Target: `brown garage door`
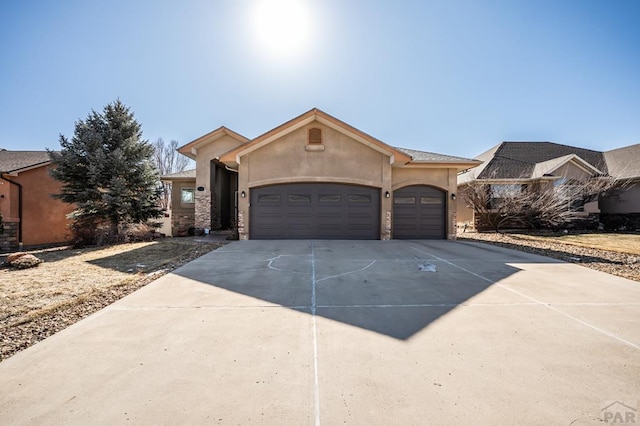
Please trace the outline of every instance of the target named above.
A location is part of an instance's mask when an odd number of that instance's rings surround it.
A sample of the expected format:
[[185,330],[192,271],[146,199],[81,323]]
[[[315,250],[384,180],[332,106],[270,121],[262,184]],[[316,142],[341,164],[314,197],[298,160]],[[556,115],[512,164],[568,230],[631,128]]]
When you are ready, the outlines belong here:
[[276,185],[254,188],[250,192],[250,239],[379,239],[380,213],[380,189],[340,184],[306,183]]
[[393,202],[393,237],[397,239],[442,239],[446,237],[446,215],[445,192],[432,187],[422,185],[406,186],[394,191]]

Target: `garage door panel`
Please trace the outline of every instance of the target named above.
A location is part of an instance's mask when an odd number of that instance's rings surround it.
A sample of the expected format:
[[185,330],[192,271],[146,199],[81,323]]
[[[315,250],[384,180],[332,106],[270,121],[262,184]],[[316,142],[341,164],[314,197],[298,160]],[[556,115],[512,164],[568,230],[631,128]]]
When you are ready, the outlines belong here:
[[445,192],[429,186],[417,185],[398,189],[394,192],[393,207],[393,237],[399,239],[417,239],[428,238],[441,239],[446,237],[446,215]]
[[306,238],[320,238],[342,239],[346,238],[379,239],[380,209],[380,189],[340,184],[307,183],[309,184],[286,184],[251,189],[250,235],[251,239]]

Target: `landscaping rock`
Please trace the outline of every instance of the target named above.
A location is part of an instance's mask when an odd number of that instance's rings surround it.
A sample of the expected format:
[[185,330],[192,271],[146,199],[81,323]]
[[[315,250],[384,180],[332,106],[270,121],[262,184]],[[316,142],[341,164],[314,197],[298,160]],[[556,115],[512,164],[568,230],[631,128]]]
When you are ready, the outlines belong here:
[[17,253],[12,253],[6,256],[6,263],[11,263],[24,256],[28,254],[29,253],[23,252],[15,252]]
[[576,263],[586,267],[640,282],[640,263],[638,263],[638,257],[632,254],[616,252],[589,247],[590,248],[556,242],[542,241],[521,238],[518,234],[498,233],[477,233],[473,232],[457,234],[460,241],[472,240],[526,252],[559,259],[567,262]]
[[23,253],[18,258],[14,258],[14,260],[9,261],[9,258],[7,258],[7,262],[13,267],[19,269],[25,269],[35,267],[42,263],[42,260],[31,254]]

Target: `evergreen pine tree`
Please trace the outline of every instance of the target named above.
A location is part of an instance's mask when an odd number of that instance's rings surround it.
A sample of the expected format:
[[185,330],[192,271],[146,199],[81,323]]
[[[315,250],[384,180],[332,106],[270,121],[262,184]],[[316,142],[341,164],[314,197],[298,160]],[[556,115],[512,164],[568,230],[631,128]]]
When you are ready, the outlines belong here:
[[60,194],[54,196],[65,202],[74,204],[76,208],[72,215],[76,229],[83,228],[94,228],[101,225],[109,225],[112,237],[116,235],[119,225],[129,223],[140,223],[160,216],[159,200],[160,194],[159,178],[153,162],[154,149],[148,141],[142,139],[141,127],[130,111],[120,100],[106,106],[101,114],[93,110],[85,120],[77,120],[72,140],[60,135],[61,152],[49,151],[54,167],[51,172],[52,176],[63,183]]

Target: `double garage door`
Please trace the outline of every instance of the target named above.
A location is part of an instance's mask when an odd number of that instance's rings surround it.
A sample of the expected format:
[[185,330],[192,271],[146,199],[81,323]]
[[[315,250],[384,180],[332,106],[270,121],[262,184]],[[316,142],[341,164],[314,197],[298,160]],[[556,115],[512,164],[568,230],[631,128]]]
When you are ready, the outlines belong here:
[[251,189],[250,239],[379,239],[380,213],[380,189],[340,184],[310,184],[276,185]]
[[[380,239],[380,189],[343,184],[313,183],[276,185],[254,188],[250,191],[250,239]],[[424,186],[411,186],[395,191],[393,208],[394,222],[393,230],[394,238],[443,238],[445,234],[444,227],[444,193],[436,189]]]

